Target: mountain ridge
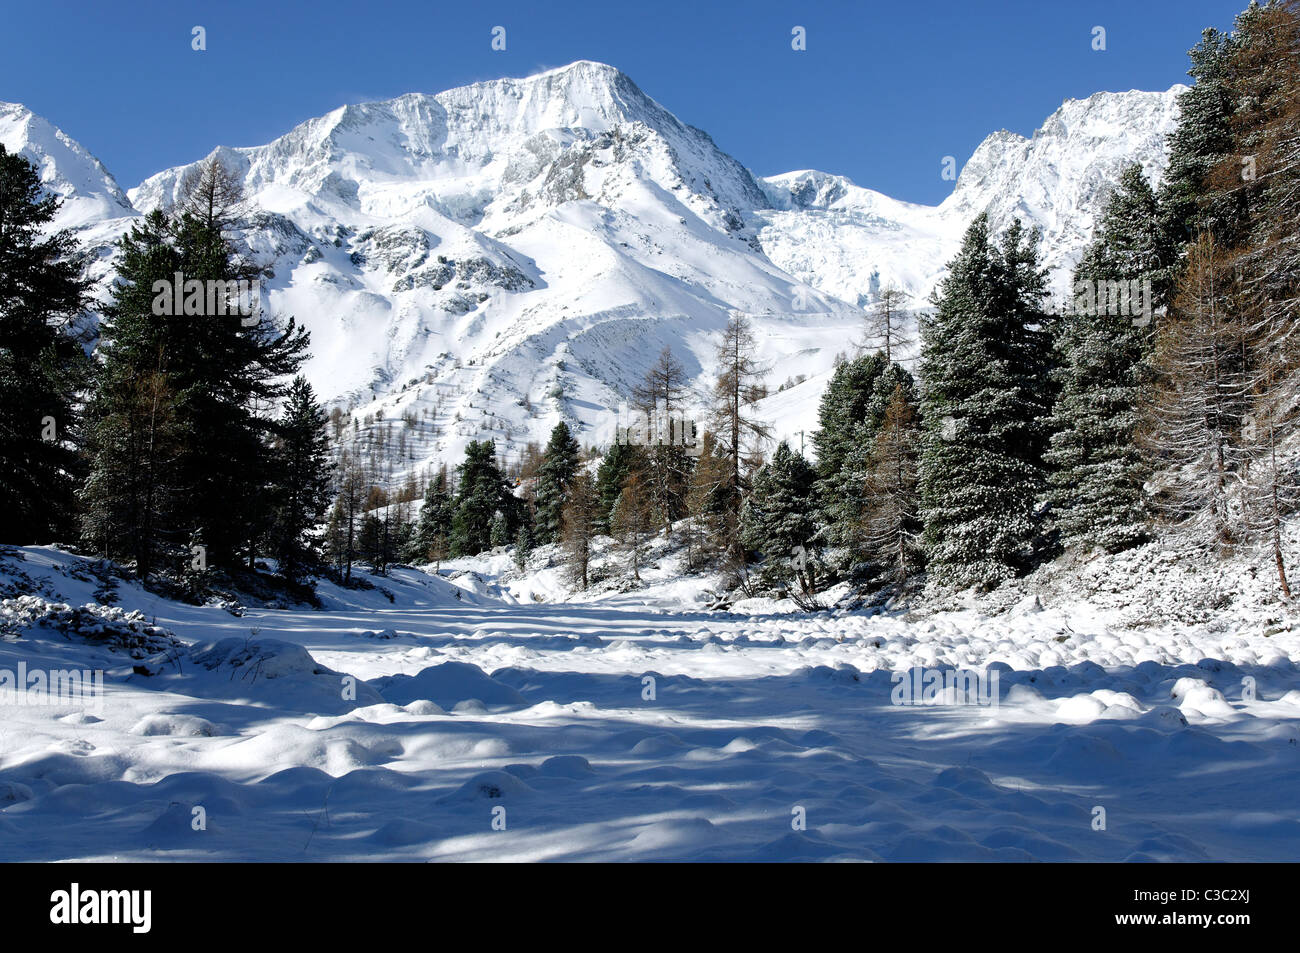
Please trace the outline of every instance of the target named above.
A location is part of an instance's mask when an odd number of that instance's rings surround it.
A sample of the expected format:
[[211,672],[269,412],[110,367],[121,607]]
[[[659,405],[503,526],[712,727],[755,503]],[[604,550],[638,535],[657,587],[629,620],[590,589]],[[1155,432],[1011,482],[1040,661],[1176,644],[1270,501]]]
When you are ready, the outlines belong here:
[[[305,370],[323,399],[355,412],[351,443],[394,477],[442,461],[455,463],[469,440],[494,437],[509,456],[565,419],[588,444],[611,439],[618,405],[664,346],[672,347],[703,396],[712,370],[712,341],[733,310],[751,315],[776,389],[782,376],[793,386],[767,401],[780,437],[812,429],[820,380],[860,332],[861,312],[887,283],[900,286],[922,307],[973,214],[986,209],[998,228],[1019,214],[1044,230],[1044,257],[1059,288],[1088,236],[1109,185],[1127,161],[1137,161],[1158,180],[1179,91],[1104,93],[1065,102],[1029,138],[1005,130],[986,137],[962,168],[949,197],[937,207],[902,202],[831,173],[804,170],[759,178],[699,129],[683,123],[612,65],[580,61],[542,73],[336,108],[259,147],[218,147],[211,152],[242,179],[256,212],[237,240],[271,272],[264,297],[273,311],[297,316],[313,333],[313,357]],[[160,171],[124,193],[99,161],[54,126],[3,120],[23,107],[0,107],[0,140],[46,162],[50,182],[68,187],[78,215],[60,223],[78,228],[96,278],[112,275],[112,242],[141,212],[172,205],[189,164]],[[85,181],[59,174],[58,145]]]

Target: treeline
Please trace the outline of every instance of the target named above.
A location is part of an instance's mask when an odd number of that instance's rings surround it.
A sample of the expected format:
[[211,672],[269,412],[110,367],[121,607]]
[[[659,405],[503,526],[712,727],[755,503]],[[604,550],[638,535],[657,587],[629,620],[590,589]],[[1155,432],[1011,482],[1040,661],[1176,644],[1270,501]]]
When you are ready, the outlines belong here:
[[298,370],[307,356],[308,334],[291,319],[280,320],[238,293],[256,285],[260,272],[238,254],[230,236],[246,210],[238,182],[214,159],[185,178],[175,208],[146,215],[119,242],[119,270],[103,308],[98,359],[92,360],[65,325],[88,309],[92,287],[81,275],[74,238],[65,232],[42,238],[58,209],[58,200],[42,193],[37,171],[25,158],[0,150],[0,503],[7,543],[79,542],[86,550],[134,567],[140,577],[170,581],[198,595],[218,574],[227,576],[255,567],[259,556],[274,558],[286,581],[298,586],[320,565],[318,527],[329,499],[331,466],[325,415]]
[[[784,443],[774,447],[755,406],[767,393],[752,327],[733,313],[716,348],[716,379],[684,441],[617,442],[602,455],[582,450],[566,423],[508,468],[493,441],[472,442],[461,464],[390,487],[390,444],[372,445],[370,461],[343,447],[344,416],[325,416],[299,371],[308,336],[291,321],[203,305],[157,313],[157,289],[180,275],[204,285],[257,278],[230,240],[243,208],[238,186],[215,161],[185,182],[177,208],[147,216],[121,240],[119,273],[104,311],[99,360],[92,361],[63,326],[85,310],[90,289],[75,265],[75,242],[66,234],[42,237],[57,208],[27,161],[0,151],[0,508],[9,542],[76,540],[99,554],[199,586],[211,571],[232,572],[270,556],[291,582],[325,570],[347,582],[358,560],[383,573],[390,563],[438,561],[511,544],[522,567],[537,544],[562,544],[576,586],[588,586],[596,537],[611,536],[627,579],[640,580],[647,544],[659,534],[682,549],[687,570],[721,569],[736,588],[789,591],[804,600],[840,578],[909,590],[923,574],[938,587],[990,589],[1067,550],[1119,552],[1177,524],[1218,548],[1264,546],[1284,595],[1289,595],[1283,527],[1300,497],[1293,442],[1300,383],[1295,325],[1300,290],[1300,0],[1247,8],[1228,35],[1208,29],[1196,47],[1163,182],[1156,191],[1137,166],[1124,171],[1075,270],[1071,308],[1051,303],[1036,236],[1017,222],[998,235],[982,215],[971,224],[920,325],[921,351],[915,374],[898,364],[904,296],[890,288],[869,318],[860,354],[839,361],[820,403],[814,462]],[[683,365],[665,348],[630,399],[645,415],[683,420],[694,405]]]
[[[1167,172],[1157,192],[1136,165],[1123,172],[1074,273],[1073,298],[1064,310],[1050,301],[1036,235],[1017,223],[995,236],[983,215],[972,222],[921,326],[921,355],[916,377],[893,361],[901,296],[891,288],[867,320],[867,333],[882,349],[839,362],[820,404],[815,464],[782,443],[765,462],[760,451],[767,432],[747,411],[763,390],[745,319],[733,317],[718,351],[720,373],[699,459],[666,448],[611,447],[597,472],[593,518],[572,525],[614,533],[628,552],[627,573],[637,579],[643,542],[653,531],[684,532],[691,564],[725,565],[738,586],[790,590],[802,598],[845,576],[908,588],[923,568],[938,587],[990,589],[1067,550],[1117,552],[1149,540],[1164,527],[1180,526],[1215,547],[1265,546],[1283,594],[1290,597],[1282,530],[1300,489],[1293,439],[1300,381],[1295,329],[1300,289],[1300,2],[1290,0],[1247,8],[1228,35],[1208,29],[1190,54],[1195,85],[1183,94]],[[666,352],[639,397],[678,400],[686,382]],[[576,579],[584,582],[588,547],[579,541]]]

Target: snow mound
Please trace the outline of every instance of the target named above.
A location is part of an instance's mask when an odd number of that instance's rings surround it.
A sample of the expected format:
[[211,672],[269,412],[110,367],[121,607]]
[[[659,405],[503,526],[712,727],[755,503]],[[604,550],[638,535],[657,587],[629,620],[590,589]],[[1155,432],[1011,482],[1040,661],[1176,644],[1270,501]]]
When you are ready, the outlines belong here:
[[131,730],[131,733],[145,737],[168,736],[193,737],[214,737],[225,733],[222,729],[205,719],[195,716],[176,713],[157,713],[144,716]]
[[138,676],[161,688],[184,691],[195,696],[254,700],[288,710],[341,715],[356,708],[384,703],[384,699],[365,682],[322,665],[301,645],[275,639],[230,637],[213,642],[198,642],[184,658],[173,655],[152,659],[136,669]]
[[534,794],[535,790],[514,775],[503,771],[488,771],[472,777],[454,792],[438,800],[439,804],[468,801],[514,799]]
[[400,674],[371,680],[370,685],[382,695],[383,699],[398,705],[408,705],[420,700],[431,701],[445,709],[457,709],[462,702],[476,700],[485,706],[522,707],[528,704],[525,698],[514,689],[490,677],[479,667],[470,663],[448,661],[425,668],[413,676]]

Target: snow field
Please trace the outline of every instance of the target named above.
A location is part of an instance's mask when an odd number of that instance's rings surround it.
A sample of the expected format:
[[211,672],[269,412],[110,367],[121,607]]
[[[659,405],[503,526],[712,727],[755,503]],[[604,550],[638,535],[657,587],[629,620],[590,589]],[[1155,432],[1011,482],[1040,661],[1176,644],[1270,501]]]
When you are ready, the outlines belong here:
[[[37,626],[0,643],[0,666],[103,668],[107,695],[99,709],[7,705],[0,734],[0,832],[5,860],[165,860],[1289,860],[1300,846],[1300,824],[1291,794],[1300,771],[1300,682],[1295,635],[1220,637],[1178,629],[1120,632],[1062,608],[986,617],[971,609],[910,621],[900,614],[760,615],[751,619],[693,609],[671,585],[591,603],[508,603],[405,568],[375,581],[395,596],[322,587],[328,611],[225,610],[172,604],[123,581],[120,599],[184,641],[179,663],[147,665],[91,641]],[[894,705],[894,674],[916,666],[997,671],[996,705]],[[82,561],[52,550],[28,549],[3,567],[75,605],[93,600],[94,579],[77,579]],[[344,675],[355,676],[355,701],[340,697]]]

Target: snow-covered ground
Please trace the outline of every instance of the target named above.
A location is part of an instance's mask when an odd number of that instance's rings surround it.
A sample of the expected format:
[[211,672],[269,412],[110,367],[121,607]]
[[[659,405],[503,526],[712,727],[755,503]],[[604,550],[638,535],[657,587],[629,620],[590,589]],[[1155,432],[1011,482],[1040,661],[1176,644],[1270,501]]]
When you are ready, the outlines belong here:
[[[1007,610],[789,612],[781,603],[746,603],[749,614],[709,612],[707,584],[663,569],[638,590],[562,602],[563,576],[538,552],[528,573],[516,574],[504,552],[442,567],[442,576],[400,567],[362,592],[321,584],[325,610],[226,609],[174,603],[56,549],[28,548],[0,554],[0,672],[103,670],[103,697],[55,706],[4,703],[0,719],[0,857],[5,860],[1131,860],[1293,860],[1300,851],[1300,668],[1300,635],[1262,610],[1225,626],[1168,618],[1137,626],[1123,616],[1128,599],[1026,598]],[[897,704],[896,671],[977,670],[992,704]],[[120,609],[78,613],[56,607],[115,600]]]

